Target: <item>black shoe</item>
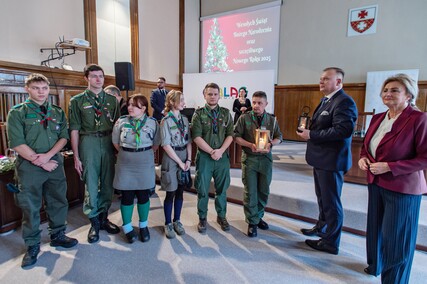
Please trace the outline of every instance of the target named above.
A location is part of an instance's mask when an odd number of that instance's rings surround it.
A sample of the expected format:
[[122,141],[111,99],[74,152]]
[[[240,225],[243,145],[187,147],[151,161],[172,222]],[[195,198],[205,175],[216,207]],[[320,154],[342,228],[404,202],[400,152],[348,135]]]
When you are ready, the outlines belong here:
[[150,239],[150,234],[148,228],[149,227],[143,227],[145,228],[140,228],[139,235],[140,233],[140,238],[141,242],[148,242]]
[[306,240],[305,243],[309,246],[314,249],[332,254],[337,255],[339,250],[335,247],[326,243],[322,240],[321,239],[319,240]]
[[130,243],[132,243],[136,241],[137,239],[137,235],[134,229],[131,229],[133,230],[125,234],[126,236],[127,241]]
[[257,225],[255,225],[250,224],[248,225],[248,229],[247,233],[248,237],[254,238],[252,237],[257,237]]
[[260,220],[257,226],[259,228],[262,230],[268,230],[269,228],[268,222],[267,224],[264,220],[260,219]]
[[308,229],[300,229],[300,230],[304,235],[309,236],[319,236],[320,231],[317,226],[312,227],[314,228]]
[[376,274],[374,274],[376,273],[372,271],[369,266],[365,268],[364,267],[364,272],[367,274],[377,277],[378,275]]
[[226,218],[224,217],[219,217],[218,215],[217,219],[217,223],[222,227],[220,228],[224,231],[228,231],[230,230],[230,226]]
[[51,235],[51,239],[50,246],[54,247],[58,247],[69,248],[73,247],[78,244],[78,240],[67,236],[64,233],[64,231],[60,231],[56,233]]
[[91,223],[91,227],[88,233],[88,242],[90,243],[94,243],[98,241],[99,240],[99,236],[100,224],[98,217],[92,217],[94,218],[90,218]]
[[100,230],[105,230],[110,234],[117,234],[120,232],[120,228],[116,225],[109,221],[107,217],[108,216],[107,212],[103,212],[98,215],[98,216],[100,223]]
[[37,255],[39,254],[40,250],[40,244],[35,244],[37,245],[30,246],[27,248],[27,252],[25,254],[22,260],[21,267],[24,268],[35,264],[37,260]]
[[197,228],[199,233],[205,233],[207,228],[207,222],[205,218],[203,219],[199,219],[199,224],[198,222]]

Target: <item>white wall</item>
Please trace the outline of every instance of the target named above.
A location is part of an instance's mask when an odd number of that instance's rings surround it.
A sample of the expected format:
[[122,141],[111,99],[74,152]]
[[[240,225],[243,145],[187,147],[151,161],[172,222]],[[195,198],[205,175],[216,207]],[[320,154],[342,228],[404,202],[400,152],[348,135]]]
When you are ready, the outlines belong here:
[[[343,68],[346,72],[345,82],[365,82],[367,71],[375,71],[405,69],[420,69],[420,80],[427,80],[427,39],[426,35],[427,19],[425,14],[427,10],[427,1],[423,0],[400,1],[396,0],[344,0],[324,0],[320,1],[302,0],[285,0],[282,8],[279,71],[279,84],[285,85],[318,83],[318,79],[323,68],[335,65]],[[378,4],[378,12],[377,33],[365,36],[347,37],[348,9],[366,6],[372,4]]]
[[151,81],[156,81],[158,76],[162,76],[166,78],[167,83],[175,84],[179,84],[179,1],[161,0],[151,1],[153,0],[141,0],[138,2],[139,14],[139,32],[140,54],[140,78]]
[[131,42],[130,19],[130,7],[129,0],[97,0],[96,3],[97,27],[98,49],[98,63],[103,68],[105,73],[109,75],[115,75],[114,66],[114,62],[131,62]]
[[185,73],[198,73],[199,69],[200,31],[200,23],[199,19],[200,7],[200,0],[185,0],[185,58]]
[[[84,22],[83,1],[67,0],[40,0],[34,1],[12,0],[2,0],[0,11],[0,60],[36,65],[40,65],[41,61],[47,59],[49,52],[40,53],[40,48],[54,47],[60,36],[65,36],[65,39],[78,38],[85,39],[84,30]],[[85,65],[85,52],[81,51],[77,51],[75,55],[65,57],[65,63],[69,64],[76,70],[82,70]],[[63,60],[56,60],[51,62],[51,66],[61,66]]]

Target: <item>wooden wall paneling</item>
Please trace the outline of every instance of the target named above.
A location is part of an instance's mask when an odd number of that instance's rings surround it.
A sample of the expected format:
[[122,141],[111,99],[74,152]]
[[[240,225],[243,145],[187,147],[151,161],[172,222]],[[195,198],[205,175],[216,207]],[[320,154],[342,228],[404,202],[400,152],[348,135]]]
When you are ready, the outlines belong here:
[[179,85],[182,86],[183,84],[183,75],[182,75],[185,71],[185,0],[180,0],[179,3]]
[[98,62],[97,34],[96,15],[96,0],[84,0],[84,9],[85,39],[90,42],[91,49],[86,49],[86,64],[93,63],[97,64]]
[[139,45],[139,25],[138,10],[138,0],[130,0],[130,15],[131,37],[131,60],[134,66],[134,70],[135,80],[139,80],[140,78]]

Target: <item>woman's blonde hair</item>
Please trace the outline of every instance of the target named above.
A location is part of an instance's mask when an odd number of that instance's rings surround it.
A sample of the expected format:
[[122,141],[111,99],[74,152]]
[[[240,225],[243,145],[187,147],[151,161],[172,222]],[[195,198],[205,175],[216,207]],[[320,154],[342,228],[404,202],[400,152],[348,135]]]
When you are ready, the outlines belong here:
[[165,116],[167,112],[171,111],[173,107],[176,103],[180,102],[181,98],[183,94],[181,91],[171,90],[166,96],[165,102],[165,106],[164,110],[165,114]]
[[381,90],[380,96],[381,96],[384,89],[387,84],[391,82],[397,82],[401,84],[405,87],[406,91],[406,93],[410,95],[410,97],[409,104],[414,107],[416,107],[415,103],[418,93],[418,86],[416,82],[406,74],[401,73],[392,76],[386,79],[383,84]]

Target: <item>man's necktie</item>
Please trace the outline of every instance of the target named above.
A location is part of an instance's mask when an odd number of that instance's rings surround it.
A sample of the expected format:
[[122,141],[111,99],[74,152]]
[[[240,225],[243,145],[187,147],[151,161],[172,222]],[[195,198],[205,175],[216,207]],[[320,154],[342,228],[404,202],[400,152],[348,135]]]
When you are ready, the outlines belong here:
[[328,101],[328,97],[324,97],[321,99],[320,106],[321,107]]

